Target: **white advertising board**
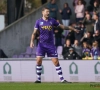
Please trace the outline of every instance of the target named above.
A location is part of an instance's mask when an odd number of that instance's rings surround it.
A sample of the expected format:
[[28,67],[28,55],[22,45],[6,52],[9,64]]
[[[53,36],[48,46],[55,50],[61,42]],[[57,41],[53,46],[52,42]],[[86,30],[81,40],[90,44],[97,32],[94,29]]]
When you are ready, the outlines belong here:
[[[100,82],[100,61],[98,60],[89,61],[75,60],[65,61],[67,60],[60,60],[60,64],[62,68],[64,78],[69,81],[74,82]],[[0,61],[0,82],[34,82],[36,79],[36,61],[29,60],[25,61],[16,61],[18,60],[14,61],[2,61],[4,60]],[[55,69],[55,67],[50,60],[45,60],[42,65],[43,67],[42,76],[41,74],[42,80],[42,82],[58,82],[60,81]]]
[[67,81],[76,82],[100,82],[100,61],[61,61],[60,64],[61,62],[62,70],[63,70],[65,79],[69,80]]
[[0,61],[0,81],[4,82],[15,81],[16,82],[21,80],[21,74],[20,61]]

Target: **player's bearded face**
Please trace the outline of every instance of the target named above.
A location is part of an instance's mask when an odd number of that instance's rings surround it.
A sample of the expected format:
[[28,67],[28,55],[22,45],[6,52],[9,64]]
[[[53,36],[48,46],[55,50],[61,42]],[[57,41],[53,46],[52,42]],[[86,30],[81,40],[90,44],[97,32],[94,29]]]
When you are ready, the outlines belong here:
[[50,13],[51,12],[47,9],[43,11],[43,16],[46,18],[48,18]]

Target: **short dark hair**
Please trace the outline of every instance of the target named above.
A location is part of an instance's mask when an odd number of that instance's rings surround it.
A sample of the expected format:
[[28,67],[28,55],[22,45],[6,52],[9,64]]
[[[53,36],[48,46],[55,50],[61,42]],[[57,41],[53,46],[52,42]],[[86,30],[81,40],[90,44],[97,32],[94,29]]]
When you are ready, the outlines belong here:
[[47,9],[49,10],[49,8],[47,7],[43,7],[42,10],[43,11]]
[[77,4],[78,6],[80,1],[81,1],[81,4],[83,4],[81,0],[79,0],[78,0]]
[[63,4],[69,6],[67,2],[65,3]]

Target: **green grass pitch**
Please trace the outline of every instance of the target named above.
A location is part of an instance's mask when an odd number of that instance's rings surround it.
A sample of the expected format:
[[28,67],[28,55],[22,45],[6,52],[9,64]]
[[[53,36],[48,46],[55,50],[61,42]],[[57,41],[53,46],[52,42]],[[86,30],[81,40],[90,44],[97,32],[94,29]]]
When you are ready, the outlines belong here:
[[[58,83],[43,83],[39,84],[31,83],[0,83],[0,90],[100,90],[100,85],[100,83],[72,83],[68,84]],[[96,87],[92,86],[93,87],[89,86],[92,84],[93,85],[99,85],[99,86]]]

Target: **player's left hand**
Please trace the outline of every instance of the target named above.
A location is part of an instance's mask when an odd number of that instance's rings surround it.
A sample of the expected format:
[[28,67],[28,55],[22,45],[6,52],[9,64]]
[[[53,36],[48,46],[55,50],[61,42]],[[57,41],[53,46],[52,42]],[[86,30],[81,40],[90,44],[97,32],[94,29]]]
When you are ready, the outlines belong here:
[[79,30],[75,29],[74,31],[77,33],[79,33]]

